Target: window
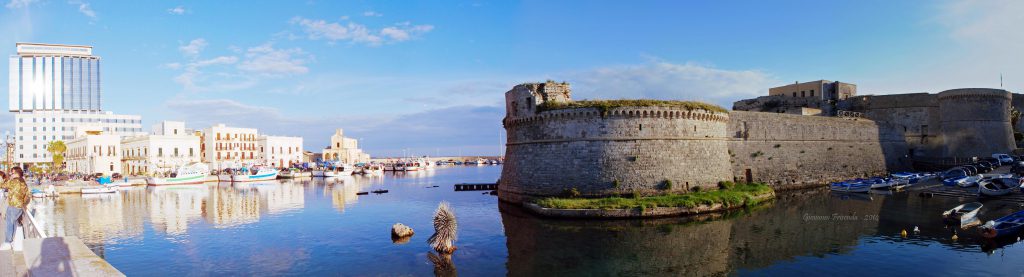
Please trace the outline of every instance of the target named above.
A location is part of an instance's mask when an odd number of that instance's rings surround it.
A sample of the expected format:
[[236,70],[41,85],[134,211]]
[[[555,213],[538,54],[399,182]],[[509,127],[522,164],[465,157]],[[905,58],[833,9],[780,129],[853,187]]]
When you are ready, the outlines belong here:
[[189,155],[190,157],[194,157],[194,155],[193,148],[189,148]]
[[158,148],[158,155],[156,156],[160,157],[164,157],[163,156],[162,148]]
[[794,92],[792,93],[793,97],[796,97],[798,95],[796,94],[798,93]]
[[179,153],[178,148],[174,148],[174,156],[177,157],[179,156]]
[[920,128],[920,132],[921,136],[927,136],[927,133],[928,125],[921,125]]
[[801,97],[806,97],[805,91],[801,91]]
[[815,92],[814,90],[810,90],[810,96],[813,97],[815,96]]

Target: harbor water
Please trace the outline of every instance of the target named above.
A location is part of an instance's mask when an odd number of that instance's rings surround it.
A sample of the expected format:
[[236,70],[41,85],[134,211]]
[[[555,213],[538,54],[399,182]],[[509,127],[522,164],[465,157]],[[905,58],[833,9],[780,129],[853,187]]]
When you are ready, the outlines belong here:
[[[918,274],[937,275],[1022,275],[1024,267],[1020,262],[1024,247],[1014,238],[992,241],[979,237],[976,229],[946,226],[941,220],[941,211],[976,198],[921,197],[911,191],[886,194],[837,194],[823,189],[780,193],[777,201],[746,209],[695,217],[636,220],[565,220],[538,218],[483,191],[454,191],[453,184],[494,182],[500,176],[500,166],[459,166],[412,173],[389,173],[379,177],[292,180],[252,183],[130,188],[108,195],[67,195],[34,203],[35,215],[50,235],[79,236],[92,250],[129,276],[229,275],[444,275],[454,273],[467,276],[610,276],[767,275],[824,274],[844,276]],[[449,201],[458,218],[458,249],[451,257],[434,255],[425,240],[432,234],[431,216],[440,201]],[[987,201],[978,217],[987,221],[1023,208],[1018,203]],[[392,224],[401,222],[416,230],[410,240],[395,242],[389,235]],[[356,195],[380,189],[389,190],[382,194]]]

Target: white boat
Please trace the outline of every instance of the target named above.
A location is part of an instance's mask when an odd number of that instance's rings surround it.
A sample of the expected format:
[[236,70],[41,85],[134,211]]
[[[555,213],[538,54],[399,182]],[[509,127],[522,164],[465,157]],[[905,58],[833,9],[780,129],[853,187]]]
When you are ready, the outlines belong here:
[[383,167],[384,172],[385,171],[395,171],[395,165],[393,164],[388,164]]
[[976,216],[983,204],[978,202],[974,202],[972,203],[962,204],[952,209],[948,210],[943,213],[943,217],[946,222],[953,223],[959,223],[961,226],[976,220]]
[[118,191],[118,190],[117,186],[113,186],[103,185],[102,186],[98,186],[86,187],[82,188],[81,193],[84,194],[97,194],[114,193]]
[[267,181],[276,179],[279,173],[278,169],[273,168],[263,167],[258,167],[253,170],[239,170],[231,175],[231,182],[244,182],[263,181]]
[[969,176],[966,178],[961,179],[957,181],[957,185],[961,187],[970,187],[978,185],[978,182],[982,180],[984,176],[980,175],[975,175],[973,176]]
[[323,177],[327,178],[334,177],[350,176],[353,172],[352,168],[348,166],[339,166],[341,167],[336,167],[332,169],[319,169],[313,171],[313,177]]
[[208,166],[202,163],[193,163],[179,167],[167,177],[150,177],[146,179],[147,184],[152,186],[169,185],[197,184],[201,184],[205,182],[210,172]]
[[369,165],[365,168],[364,169],[364,173],[368,175],[379,175],[383,174],[384,168],[385,167],[377,164],[372,164],[374,165]]
[[1012,178],[995,178],[997,179],[986,180],[982,180],[979,184],[979,195],[990,196],[1000,196],[1009,194],[1020,186],[1020,181],[1016,179]]
[[404,164],[404,171],[419,171],[421,168],[421,164],[418,162],[408,162]]
[[281,172],[280,173],[278,177],[284,179],[302,178],[311,177],[313,176],[313,173],[309,171],[302,171],[298,169],[294,168]]
[[870,188],[873,189],[888,189],[894,184],[893,180],[877,179],[871,179],[873,180],[866,181],[864,182],[871,183]]

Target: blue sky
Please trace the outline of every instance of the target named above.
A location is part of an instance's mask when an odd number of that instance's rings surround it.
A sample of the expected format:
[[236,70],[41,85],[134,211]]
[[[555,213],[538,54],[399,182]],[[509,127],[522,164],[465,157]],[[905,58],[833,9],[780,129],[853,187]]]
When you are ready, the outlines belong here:
[[104,108],[118,113],[141,114],[147,126],[161,120],[183,120],[196,129],[220,122],[259,129],[266,134],[304,136],[307,149],[316,151],[326,145],[334,128],[344,128],[349,136],[360,138],[363,148],[375,156],[400,155],[404,149],[417,154],[496,154],[499,150],[503,93],[516,84],[549,79],[572,82],[575,98],[649,98],[701,100],[729,107],[733,101],[765,94],[768,87],[799,81],[826,79],[857,83],[861,94],[933,92],[962,87],[999,87],[999,74],[1005,75],[1006,88],[1019,93],[1024,49],[1024,4],[1013,1],[702,1],[420,1],[281,1],[219,2],[205,1],[133,2],[6,0],[0,14],[0,50],[13,55],[15,41],[91,45],[103,60]]

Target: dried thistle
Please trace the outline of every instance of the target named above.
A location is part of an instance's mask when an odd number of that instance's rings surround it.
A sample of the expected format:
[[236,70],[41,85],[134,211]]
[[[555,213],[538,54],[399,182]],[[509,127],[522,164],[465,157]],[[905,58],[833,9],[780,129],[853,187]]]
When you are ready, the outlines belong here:
[[442,201],[439,205],[435,213],[433,220],[433,224],[435,232],[428,240],[428,242],[437,252],[447,254],[454,252],[456,248],[453,244],[456,239],[457,241],[457,223],[455,214],[447,202]]

